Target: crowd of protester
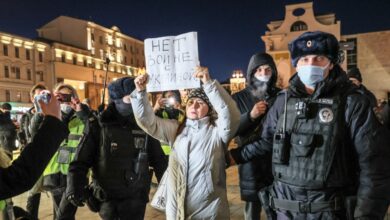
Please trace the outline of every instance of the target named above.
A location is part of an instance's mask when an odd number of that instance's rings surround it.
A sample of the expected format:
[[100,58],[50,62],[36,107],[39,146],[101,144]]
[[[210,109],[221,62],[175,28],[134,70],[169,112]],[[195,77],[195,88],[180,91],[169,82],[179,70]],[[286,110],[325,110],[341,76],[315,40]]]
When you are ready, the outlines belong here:
[[[103,219],[144,219],[153,173],[164,190],[162,207],[168,220],[201,219],[230,219],[226,182],[226,168],[238,164],[240,195],[245,204],[244,220],[259,220],[263,209],[268,219],[383,219],[390,202],[390,189],[389,102],[379,101],[363,84],[362,74],[357,67],[346,72],[341,67],[340,50],[337,39],[331,34],[317,31],[304,33],[289,43],[292,62],[297,71],[290,79],[288,88],[277,88],[278,72],[272,56],[266,53],[256,53],[249,60],[245,89],[231,96],[217,81],[212,79],[207,67],[197,67],[194,75],[201,83],[201,87],[184,91],[172,90],[153,94],[152,104],[146,91],[148,74],[117,79],[108,85],[109,104],[93,110],[88,99],[80,101],[77,92],[71,85],[60,83],[51,91],[39,83],[30,90],[31,107],[17,122],[11,118],[12,106],[8,103],[2,103],[0,109],[0,207],[4,219],[38,219],[41,193],[49,192],[52,199],[54,220],[73,220],[78,207],[86,205]],[[28,190],[26,207],[13,207],[12,197]],[[239,147],[227,149],[233,138]],[[14,159],[15,150],[20,150],[20,155]]]

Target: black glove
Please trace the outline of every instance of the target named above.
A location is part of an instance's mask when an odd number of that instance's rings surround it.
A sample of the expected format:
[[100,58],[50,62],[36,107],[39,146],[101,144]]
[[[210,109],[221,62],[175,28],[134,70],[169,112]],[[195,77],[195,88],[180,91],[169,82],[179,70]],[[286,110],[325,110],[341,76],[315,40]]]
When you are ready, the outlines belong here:
[[75,194],[70,194],[67,198],[68,201],[72,204],[77,207],[83,207],[84,205],[84,199],[82,197],[78,196]]

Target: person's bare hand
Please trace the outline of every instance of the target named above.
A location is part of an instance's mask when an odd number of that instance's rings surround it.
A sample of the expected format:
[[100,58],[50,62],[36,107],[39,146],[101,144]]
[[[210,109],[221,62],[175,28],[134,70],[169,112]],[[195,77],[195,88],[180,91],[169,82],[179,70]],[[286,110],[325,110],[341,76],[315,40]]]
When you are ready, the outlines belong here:
[[208,69],[209,68],[205,67],[197,66],[195,71],[194,76],[195,77],[201,80],[204,84],[211,80]]
[[135,78],[134,83],[135,81],[136,90],[140,92],[140,91],[144,91],[146,89],[146,85],[148,80],[148,75],[146,74],[142,74],[144,75],[140,75]]
[[[42,110],[42,114],[46,116],[49,115],[57,118],[60,120],[62,120],[61,116],[61,112],[60,103],[57,99],[57,96],[52,96],[47,105],[43,100],[39,100],[39,104]],[[52,92],[51,94],[53,94]]]
[[252,120],[254,120],[261,116],[261,115],[265,114],[265,113],[267,110],[267,102],[265,101],[260,101],[256,103],[253,107],[250,113],[250,116]]

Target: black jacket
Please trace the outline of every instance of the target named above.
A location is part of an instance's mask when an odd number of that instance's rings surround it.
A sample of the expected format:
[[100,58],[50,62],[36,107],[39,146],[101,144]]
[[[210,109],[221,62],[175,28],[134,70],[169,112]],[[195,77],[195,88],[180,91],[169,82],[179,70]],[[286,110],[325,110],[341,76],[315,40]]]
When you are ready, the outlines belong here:
[[370,103],[370,106],[373,108],[377,107],[378,103],[377,105],[377,100],[374,94],[363,85],[361,84],[359,87],[358,91],[360,92],[367,97]]
[[[259,53],[252,56],[248,66],[247,77],[247,81],[248,87],[234,94],[233,97],[241,113],[240,124],[237,133],[236,141],[239,147],[246,144],[257,140],[262,129],[263,117],[262,115],[253,122],[250,118],[250,113],[253,107],[259,100],[253,95],[251,91],[255,86],[253,82],[254,73],[259,66],[266,64],[270,65],[273,73],[269,82],[268,83],[268,88],[263,98],[268,102],[268,109],[273,105],[277,93],[281,90],[275,87],[277,76],[277,71],[271,55]],[[239,179],[241,199],[245,201],[260,201],[257,194],[260,189],[271,184],[273,180],[271,164],[271,154],[267,154],[258,159],[239,165],[238,172],[239,170]]]
[[16,150],[15,142],[17,138],[17,128],[11,119],[9,115],[10,114],[2,113],[0,111],[0,147],[4,148],[8,153],[13,152],[11,151]]
[[30,189],[41,175],[46,166],[58,148],[60,144],[67,136],[69,132],[66,126],[59,120],[51,116],[46,116],[41,126],[32,142],[27,145],[18,158],[14,161],[10,167],[6,168],[0,168],[0,200],[12,197]]
[[[68,176],[68,185],[66,193],[67,196],[74,194],[78,194],[77,196],[83,197],[83,189],[88,183],[86,178],[89,168],[97,167],[100,159],[99,147],[101,146],[100,140],[102,140],[101,135],[108,135],[101,132],[101,124],[109,123],[120,128],[128,129],[141,130],[136,123],[133,115],[125,118],[120,115],[115,108],[114,103],[111,103],[106,110],[102,112],[98,119],[94,117],[90,117],[82,139],[78,147],[74,161],[70,164]],[[157,179],[160,180],[167,167],[168,162],[160,146],[160,142],[150,137],[148,137],[149,144],[147,149],[148,151],[149,165],[153,167],[156,174]],[[142,200],[146,195],[140,195]],[[128,161],[130,163],[133,158],[129,158]]]
[[30,131],[30,123],[34,113],[33,114],[34,107],[32,107],[22,116],[20,122],[20,126],[18,134],[18,139],[23,146],[30,142],[32,137]]
[[[336,154],[343,152],[349,155],[344,158],[352,158],[347,167],[339,167],[339,161],[333,160],[329,178],[325,181],[331,183],[337,176],[337,169],[350,169],[358,175],[355,185],[356,189],[351,191],[358,197],[357,206],[355,210],[355,217],[364,217],[368,219],[378,219],[382,218],[386,211],[390,200],[390,154],[389,131],[382,126],[378,122],[367,98],[358,92],[347,93],[352,87],[345,74],[339,66],[335,66],[328,77],[322,82],[318,84],[315,91],[311,96],[307,94],[303,84],[296,74],[292,77],[288,91],[288,96],[299,97],[324,98],[331,97],[337,94],[347,94],[346,99],[344,121],[346,129],[344,143],[341,143]],[[284,100],[285,93],[281,93],[277,98],[274,105],[269,111],[262,131],[261,140],[248,145],[242,148],[232,150],[231,153],[236,162],[241,163],[250,160],[255,157],[272,151],[273,147],[272,143],[278,118],[283,114]],[[294,198],[300,196],[298,191],[294,191],[296,187],[291,185],[276,182],[274,185],[275,190],[281,192],[285,196],[291,192],[293,196],[289,199],[295,199],[299,200],[310,194],[310,199],[324,199],[320,196],[316,197],[313,191],[308,190],[299,192],[305,194],[304,197]],[[315,192],[326,197],[331,196],[327,193],[333,193],[334,189],[328,187]],[[342,191],[350,188],[346,186]],[[350,149],[350,151],[345,152],[345,149]],[[340,154],[334,156],[340,158]]]

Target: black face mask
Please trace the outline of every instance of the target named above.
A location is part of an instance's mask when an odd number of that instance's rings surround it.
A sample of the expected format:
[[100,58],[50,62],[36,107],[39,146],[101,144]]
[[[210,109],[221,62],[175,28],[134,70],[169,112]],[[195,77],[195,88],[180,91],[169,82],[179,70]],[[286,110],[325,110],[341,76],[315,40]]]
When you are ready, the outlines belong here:
[[116,99],[118,100],[114,100],[116,110],[117,110],[120,115],[126,117],[126,116],[130,116],[133,112],[133,110],[130,102],[129,104],[125,103],[124,103],[122,99]]
[[254,77],[252,77],[252,82],[251,91],[253,96],[260,100],[261,100],[265,99],[267,92],[268,86],[268,82],[261,81],[259,80]]

